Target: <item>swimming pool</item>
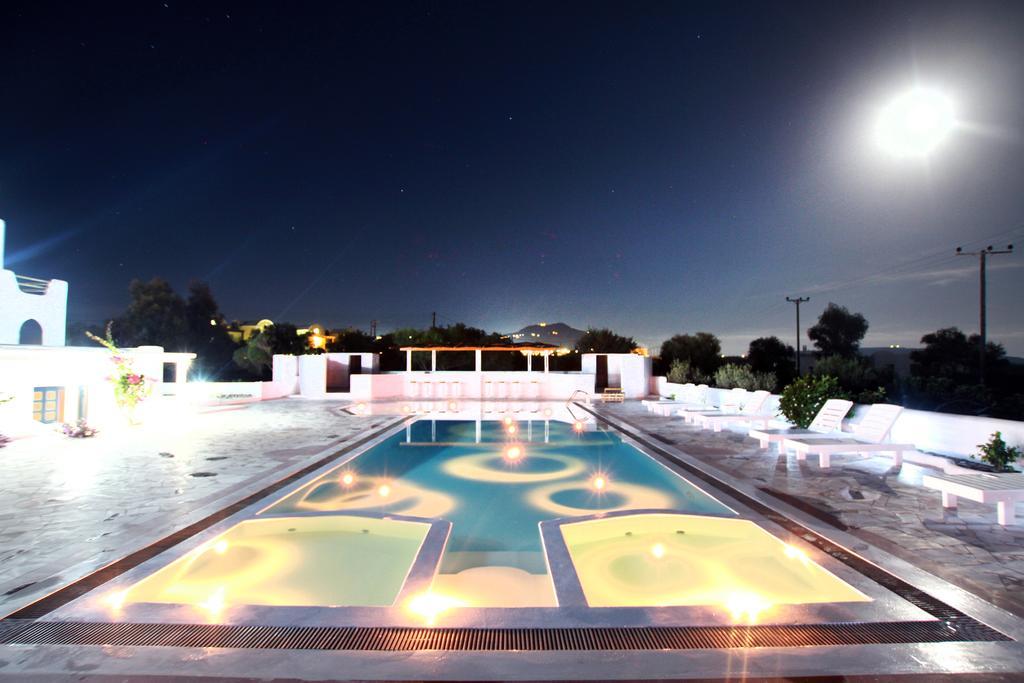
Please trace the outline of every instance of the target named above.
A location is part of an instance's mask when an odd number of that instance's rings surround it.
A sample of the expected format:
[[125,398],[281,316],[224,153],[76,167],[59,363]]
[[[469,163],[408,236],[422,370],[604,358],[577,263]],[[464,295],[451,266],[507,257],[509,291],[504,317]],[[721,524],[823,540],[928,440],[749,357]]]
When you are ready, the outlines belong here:
[[197,612],[206,623],[434,623],[443,612],[447,622],[478,623],[490,609],[501,611],[505,621],[569,620],[574,623],[651,621],[650,609],[688,610],[687,621],[731,623],[760,619],[769,612],[790,623],[807,618],[806,608],[869,610],[874,598],[850,584],[848,574],[837,575],[829,557],[812,556],[782,540],[614,431],[583,421],[508,415],[500,419],[410,418],[366,447],[323,467],[263,502],[253,505],[184,545],[129,572],[104,598],[117,618],[176,620]]
[[556,421],[509,420],[465,421],[419,420],[352,461],[336,468],[265,509],[264,513],[274,514],[363,512],[450,520],[452,527],[433,588],[460,603],[482,607],[536,607],[557,605],[538,525],[545,520],[633,509],[664,509],[700,514],[733,515],[730,509],[608,431],[576,431],[571,423]]

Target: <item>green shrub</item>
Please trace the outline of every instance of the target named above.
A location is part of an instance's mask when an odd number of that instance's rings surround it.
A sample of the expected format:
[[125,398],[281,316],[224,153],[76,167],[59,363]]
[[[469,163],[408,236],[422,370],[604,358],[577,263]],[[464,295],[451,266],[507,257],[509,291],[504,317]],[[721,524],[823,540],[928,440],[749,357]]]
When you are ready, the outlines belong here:
[[847,395],[846,397],[858,404],[870,404],[883,402],[888,398],[885,386],[893,382],[890,372],[876,370],[867,359],[858,357],[846,357],[835,355],[818,359],[812,371],[814,375],[835,377],[839,386]]
[[725,389],[740,388],[747,389],[754,384],[753,372],[746,366],[735,364],[726,364],[719,368],[715,373],[714,380],[717,387]]
[[878,387],[877,389],[867,389],[860,392],[855,395],[854,402],[858,404],[867,405],[878,403],[883,403],[888,399],[886,390],[882,387]]
[[668,382],[682,384],[687,382],[690,372],[690,364],[688,360],[674,359],[666,376]]
[[748,366],[736,364],[726,364],[716,371],[714,379],[716,387],[728,389],[741,388],[750,391],[762,390],[771,391],[775,388],[776,382],[775,374],[771,372],[755,373]]
[[1004,471],[1011,470],[1011,468],[1022,455],[1021,449],[1017,447],[1010,447],[1002,438],[1000,430],[991,435],[989,442],[977,445],[981,450],[980,459],[991,465],[998,471]]
[[789,421],[802,428],[807,428],[827,400],[834,398],[845,398],[845,394],[840,387],[836,378],[828,376],[807,375],[796,380],[784,389],[781,397],[780,404],[781,412]]
[[775,373],[770,371],[768,372],[753,372],[754,382],[752,390],[763,390],[771,392],[775,391],[778,382]]
[[668,382],[683,384],[688,383],[701,384],[705,384],[709,382],[711,378],[709,376],[702,373],[687,360],[683,359],[674,359],[666,376]]

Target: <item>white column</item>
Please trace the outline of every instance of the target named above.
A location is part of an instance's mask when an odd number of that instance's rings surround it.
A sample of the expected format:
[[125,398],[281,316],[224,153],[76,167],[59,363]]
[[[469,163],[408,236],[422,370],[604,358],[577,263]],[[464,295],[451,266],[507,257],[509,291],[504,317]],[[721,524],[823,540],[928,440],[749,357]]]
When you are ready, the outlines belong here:
[[544,372],[546,375],[549,371],[549,362],[550,354],[549,352],[544,354]]
[[527,363],[527,372],[532,372],[532,366],[533,352],[531,351],[532,352],[528,352],[527,357],[528,362]]
[[188,371],[191,363],[191,359],[184,359],[175,362],[175,383],[180,385],[186,383]]
[[436,367],[437,353],[436,349],[431,349],[431,372],[436,372]]
[[479,373],[482,372],[482,351],[479,349],[475,349],[475,372]]
[[407,349],[406,354],[406,371],[410,373],[411,369],[412,351]]

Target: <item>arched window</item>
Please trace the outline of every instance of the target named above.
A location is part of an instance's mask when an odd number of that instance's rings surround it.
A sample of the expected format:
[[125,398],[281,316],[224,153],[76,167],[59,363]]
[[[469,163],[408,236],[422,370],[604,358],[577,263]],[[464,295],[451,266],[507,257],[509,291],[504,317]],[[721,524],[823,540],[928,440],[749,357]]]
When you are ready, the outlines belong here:
[[33,319],[29,319],[22,324],[19,335],[19,344],[38,345],[42,345],[42,329],[39,323]]

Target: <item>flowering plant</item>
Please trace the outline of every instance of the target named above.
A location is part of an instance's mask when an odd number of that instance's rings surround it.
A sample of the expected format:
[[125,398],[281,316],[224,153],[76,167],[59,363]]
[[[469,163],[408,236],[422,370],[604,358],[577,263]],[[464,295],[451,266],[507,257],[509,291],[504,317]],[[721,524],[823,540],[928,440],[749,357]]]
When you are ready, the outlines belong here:
[[75,424],[65,423],[62,426],[62,432],[67,436],[73,438],[86,438],[94,436],[98,430],[88,425],[85,419],[79,419]]
[[106,329],[106,338],[102,338],[90,332],[86,331],[88,337],[107,348],[111,353],[111,359],[115,366],[115,373],[109,377],[114,389],[116,403],[121,408],[131,410],[148,397],[152,389],[152,384],[145,376],[138,373],[132,368],[132,360],[124,355],[114,342],[111,329],[109,322]]

